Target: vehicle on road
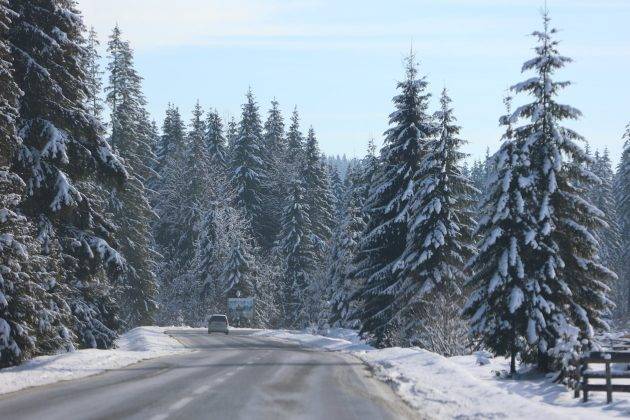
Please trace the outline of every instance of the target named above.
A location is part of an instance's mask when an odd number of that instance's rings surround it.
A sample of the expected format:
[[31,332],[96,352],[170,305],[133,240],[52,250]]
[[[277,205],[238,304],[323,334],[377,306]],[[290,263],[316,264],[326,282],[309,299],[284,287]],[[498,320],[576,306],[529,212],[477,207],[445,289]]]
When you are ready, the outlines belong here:
[[228,319],[226,315],[218,314],[213,314],[208,319],[208,334],[211,334],[213,332],[221,332],[227,335],[229,331]]

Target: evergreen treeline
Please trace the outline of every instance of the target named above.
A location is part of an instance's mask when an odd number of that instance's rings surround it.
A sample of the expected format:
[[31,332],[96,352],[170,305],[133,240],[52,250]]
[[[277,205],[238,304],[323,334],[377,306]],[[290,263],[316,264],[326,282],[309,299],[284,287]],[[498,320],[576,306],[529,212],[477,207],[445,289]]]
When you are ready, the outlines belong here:
[[[380,153],[371,140],[365,158],[325,157],[320,151],[315,129],[303,127],[297,107],[286,122],[275,99],[264,113],[251,88],[244,97],[240,117],[223,122],[217,111],[198,102],[188,118],[170,103],[160,127],[149,116],[132,48],[117,26],[107,41],[107,69],[100,69],[99,41],[94,29],[87,31],[71,0],[0,0],[0,246],[0,365],[12,365],[30,357],[80,347],[111,348],[119,331],[149,324],[203,326],[209,313],[227,313],[228,298],[254,297],[254,319],[231,319],[235,326],[298,328],[350,327],[377,346],[417,346],[449,356],[482,347],[512,359],[512,372],[518,360],[537,364],[544,370],[565,370],[579,353],[595,345],[595,333],[628,316],[630,301],[630,129],[624,134],[625,150],[616,172],[606,150],[591,152],[578,144],[585,139],[562,123],[581,116],[578,110],[559,101],[561,91],[571,85],[554,77],[571,60],[561,55],[547,15],[542,30],[535,32],[535,57],[522,65],[528,79],[513,86],[500,122],[505,131],[499,150],[468,166],[453,102],[444,88],[436,112],[430,111],[430,87],[412,54],[407,58]],[[513,100],[525,104],[512,109]]]

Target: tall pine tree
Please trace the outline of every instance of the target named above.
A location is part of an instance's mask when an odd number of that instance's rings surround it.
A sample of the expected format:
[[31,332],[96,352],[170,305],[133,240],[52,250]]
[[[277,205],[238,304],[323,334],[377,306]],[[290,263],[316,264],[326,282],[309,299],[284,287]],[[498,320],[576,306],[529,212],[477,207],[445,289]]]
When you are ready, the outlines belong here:
[[239,127],[237,122],[235,118],[231,117],[229,121],[227,126],[226,137],[228,148],[227,150],[228,152],[229,161],[231,161],[235,145],[239,137]]
[[8,3],[17,14],[9,34],[13,47],[16,82],[24,94],[21,101],[18,128],[22,141],[15,167],[26,183],[26,196],[21,206],[26,215],[38,224],[38,237],[43,241],[46,252],[60,251],[55,257],[62,260],[63,271],[58,275],[70,288],[70,295],[67,300],[75,317],[77,333],[83,346],[108,348],[112,346],[118,326],[115,305],[111,297],[110,285],[106,271],[111,274],[120,271],[124,265],[123,259],[112,246],[112,225],[99,210],[92,193],[100,185],[108,181],[120,185],[127,176],[125,168],[113,153],[101,133],[101,126],[89,113],[85,105],[88,89],[84,65],[86,55],[83,24],[73,2],[66,0],[41,0],[31,1],[13,0]]
[[314,251],[313,238],[309,216],[309,210],[304,188],[299,180],[295,180],[291,185],[281,221],[281,228],[276,245],[276,252],[280,257],[283,274],[281,287],[282,293],[282,320],[285,327],[305,328],[311,319],[307,305],[309,289],[313,280],[313,276],[317,263]]
[[161,142],[159,148],[157,171],[160,177],[157,188],[154,210],[158,216],[158,220],[154,223],[154,235],[158,251],[162,256],[161,263],[158,270],[159,286],[159,300],[161,309],[159,313],[159,322],[164,323],[175,322],[169,304],[172,300],[173,280],[187,270],[186,263],[190,226],[186,217],[189,198],[184,195],[186,179],[185,175],[187,152],[185,125],[177,108],[171,105],[167,110],[163,124]]
[[26,186],[22,180],[11,168],[11,161],[20,146],[20,139],[17,135],[16,122],[18,118],[19,98],[22,93],[15,82],[9,45],[6,40],[9,27],[16,17],[6,0],[0,0],[0,215],[0,265],[2,269],[0,277],[0,367],[17,364],[35,355],[62,351],[72,348],[74,336],[71,331],[72,325],[69,308],[64,301],[67,296],[68,288],[56,281],[56,265],[54,259],[40,253],[40,243],[34,239],[35,232],[34,227],[18,210]]
[[221,118],[216,110],[213,110],[208,113],[206,124],[206,131],[205,138],[208,156],[212,165],[218,167],[222,170],[227,169],[228,161],[226,146],[226,140],[223,131],[223,124]]
[[280,110],[278,101],[274,99],[271,103],[272,107],[269,111],[267,119],[264,125],[264,146],[268,153],[276,160],[281,160],[285,151],[285,141],[284,136],[285,126],[283,118]]
[[300,164],[303,159],[304,151],[305,147],[303,134],[300,130],[300,119],[298,110],[296,105],[291,117],[291,122],[286,135],[286,149],[285,162],[287,166],[287,173],[295,173]]
[[355,182],[360,179],[357,175],[358,170],[351,167],[347,177],[350,181],[346,183],[344,191],[342,204],[336,217],[339,222],[335,228],[328,260],[328,298],[330,302],[329,315],[329,323],[334,326],[355,327],[357,322],[351,320],[352,311],[356,309],[356,303],[351,299],[359,287],[353,275],[355,271],[354,263],[359,248],[358,244],[365,227],[365,222],[363,212],[363,197],[357,191]]
[[252,223],[255,237],[261,245],[269,247],[270,224],[268,216],[265,211],[264,202],[266,177],[262,147],[262,128],[257,104],[250,89],[247,94],[247,100],[243,107],[242,117],[240,125],[238,138],[234,146],[231,168],[231,181],[236,193],[236,204],[243,209],[245,215]]
[[292,177],[292,173],[286,171],[285,157],[286,159],[285,128],[284,121],[279,106],[278,102],[274,99],[266,121],[264,127],[264,147],[266,154],[265,165],[266,163],[266,183],[265,187],[268,193],[266,195],[264,205],[269,216],[270,228],[270,233],[275,239],[280,229],[280,222],[285,196]]
[[146,103],[141,86],[142,79],[134,68],[132,49],[126,41],[122,40],[120,29],[116,26],[108,44],[110,79],[107,88],[107,102],[112,111],[110,119],[112,127],[110,141],[124,161],[130,175],[128,182],[123,189],[114,189],[110,195],[109,208],[113,215],[113,219],[119,228],[115,235],[121,246],[120,250],[127,260],[128,268],[122,277],[123,284],[118,293],[120,297],[121,314],[127,326],[151,325],[156,307],[157,286],[155,273],[157,255],[153,249],[153,239],[151,227],[154,220],[154,214],[148,199],[149,193],[145,186],[154,176],[154,168],[157,162],[153,152],[153,140],[150,123],[145,109]]
[[572,60],[557,53],[558,42],[554,38],[557,31],[549,26],[550,19],[546,11],[543,17],[543,30],[534,32],[533,36],[538,40],[535,57],[523,64],[522,72],[533,71],[536,75],[512,87],[515,93],[526,93],[533,97],[533,101],[518,108],[511,117],[512,121],[525,120],[515,131],[516,141],[522,141],[529,152],[530,162],[525,178],[534,182],[534,192],[525,205],[531,210],[532,221],[537,227],[529,240],[536,245],[536,252],[528,259],[525,270],[530,281],[526,301],[534,303],[529,309],[528,343],[537,348],[534,357],[541,369],[566,368],[581,350],[590,348],[596,329],[608,328],[604,318],[608,312],[607,284],[614,280],[615,275],[600,263],[597,257],[598,245],[593,231],[604,226],[604,214],[587,200],[587,187],[598,179],[586,168],[587,156],[577,142],[584,138],[574,131],[561,125],[563,120],[580,118],[581,113],[571,106],[558,103],[556,99],[561,90],[569,86],[570,82],[558,82],[553,80],[554,73]]
[[311,228],[314,235],[314,243],[318,248],[320,256],[324,253],[328,242],[331,236],[331,230],[333,226],[334,208],[335,199],[332,194],[328,170],[321,157],[314,129],[311,127],[308,132],[304,155],[304,160],[300,169],[300,174],[304,185],[309,212],[309,218],[311,222]]
[[93,27],[90,27],[87,40],[86,49],[86,61],[85,65],[87,88],[87,108],[90,114],[95,118],[100,121],[104,110],[102,95],[103,84],[102,79],[102,73],[100,66],[100,56],[98,50],[100,43],[98,39],[98,35]]
[[372,184],[368,201],[369,220],[364,237],[360,241],[359,257],[361,261],[357,268],[357,276],[362,279],[363,286],[358,296],[361,302],[361,307],[356,315],[362,323],[362,334],[371,337],[376,345],[383,346],[396,341],[394,336],[398,320],[395,316],[394,306],[397,296],[385,290],[398,281],[398,263],[405,249],[411,201],[416,192],[414,178],[424,153],[423,149],[429,138],[435,131],[431,118],[427,113],[429,95],[426,91],[427,83],[423,78],[419,78],[414,56],[411,53],[406,62],[406,79],[397,85],[401,93],[393,98],[396,110],[390,117],[391,128],[387,131],[384,146],[381,152],[381,164]]
[[[414,177],[416,192],[411,201],[408,222],[409,229],[404,253],[401,257],[402,272],[397,281],[385,291],[396,296],[395,307],[402,315],[406,329],[405,336],[411,345],[419,345],[430,350],[449,355],[463,352],[465,344],[460,340],[466,330],[459,317],[463,296],[463,284],[465,279],[464,264],[476,252],[472,245],[474,228],[472,195],[478,192],[462,173],[462,161],[466,156],[460,149],[466,142],[459,137],[460,127],[456,125],[450,99],[445,88],[440,99],[441,109],[436,115],[438,135],[425,146],[425,156]],[[441,310],[435,311],[437,301]]]
[[527,340],[529,312],[536,302],[525,300],[529,297],[528,289],[534,284],[526,277],[525,266],[527,256],[535,250],[529,238],[535,227],[525,203],[526,198],[531,197],[532,183],[526,174],[529,155],[523,141],[518,142],[514,139],[513,128],[510,122],[511,98],[506,97],[507,114],[499,120],[506,128],[501,149],[495,154],[496,172],[491,176],[486,196],[480,208],[481,214],[477,231],[480,236],[477,255],[470,259],[468,263],[474,274],[466,283],[472,290],[464,309],[464,315],[470,322],[470,332],[474,340],[479,339],[497,355],[509,356],[511,360],[510,374],[515,374],[517,356],[527,351]]

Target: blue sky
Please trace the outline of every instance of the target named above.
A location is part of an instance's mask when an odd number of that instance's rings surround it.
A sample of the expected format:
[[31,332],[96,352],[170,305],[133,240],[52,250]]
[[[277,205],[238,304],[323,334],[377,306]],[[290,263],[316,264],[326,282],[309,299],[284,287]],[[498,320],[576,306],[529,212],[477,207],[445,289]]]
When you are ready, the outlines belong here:
[[[434,96],[445,86],[449,89],[464,136],[469,142],[465,150],[475,158],[498,147],[501,131],[496,120],[503,111],[502,98],[507,87],[525,78],[520,72],[521,64],[532,55],[533,39],[527,35],[541,26],[540,10],[544,2],[528,0],[283,0],[77,0],[88,25],[95,26],[104,43],[116,21],[135,49],[137,67],[145,79],[144,86],[152,115],[160,122],[169,101],[178,105],[187,119],[197,98],[204,107],[216,107],[223,116],[238,115],[245,92],[251,86],[265,114],[270,100],[276,96],[287,117],[294,105],[298,105],[304,126],[314,125],[324,153],[363,156],[368,139],[373,136],[380,144],[391,110],[396,81],[403,76],[402,61],[412,43]],[[576,60],[557,77],[576,82],[562,96],[562,100],[584,111],[583,119],[570,125],[587,137],[595,149],[608,147],[615,162],[622,151],[621,135],[630,118],[630,24],[630,0],[547,0],[553,24],[560,29],[561,52]]]

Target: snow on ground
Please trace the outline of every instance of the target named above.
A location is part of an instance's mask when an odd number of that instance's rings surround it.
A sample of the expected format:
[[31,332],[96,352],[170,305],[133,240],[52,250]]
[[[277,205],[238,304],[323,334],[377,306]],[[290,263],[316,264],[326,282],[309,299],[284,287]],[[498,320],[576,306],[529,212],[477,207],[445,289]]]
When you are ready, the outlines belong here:
[[629,418],[630,414],[630,394],[613,393],[613,404],[605,404],[605,393],[591,393],[589,403],[573,398],[573,392],[562,385],[554,383],[546,376],[532,372],[523,372],[519,380],[503,379],[496,373],[510,369],[508,362],[505,358],[487,358],[480,354],[447,358],[419,348],[397,348],[375,349],[361,342],[353,330],[331,329],[324,336],[285,330],[276,331],[270,330],[259,331],[256,335],[297,342],[303,345],[326,350],[347,352],[367,363],[379,378],[389,383],[406,402],[424,414],[434,418],[485,419],[532,419],[589,419]]
[[175,339],[165,334],[166,328],[156,327],[138,327],[124,334],[116,341],[117,348],[112,350],[87,349],[58,355],[37,357],[19,366],[4,369],[0,370],[0,394],[12,392],[31,387],[45,385],[61,381],[81,378],[101,373],[106,370],[118,368],[133,364],[142,360],[180,353],[190,351]]

